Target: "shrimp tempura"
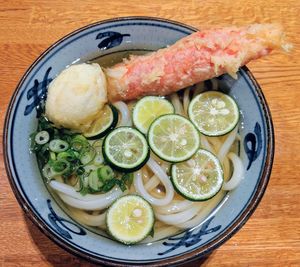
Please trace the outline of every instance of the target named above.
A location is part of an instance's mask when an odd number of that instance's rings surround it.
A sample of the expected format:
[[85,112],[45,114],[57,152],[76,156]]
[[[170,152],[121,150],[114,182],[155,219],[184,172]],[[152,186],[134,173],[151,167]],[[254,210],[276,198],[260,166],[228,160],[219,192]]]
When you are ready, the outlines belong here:
[[121,100],[130,100],[139,98],[146,95],[166,95],[193,84],[227,73],[234,77],[239,68],[247,63],[251,60],[259,58],[268,54],[274,49],[280,47],[288,50],[291,46],[284,42],[284,36],[281,26],[274,24],[256,24],[245,27],[232,27],[213,29],[196,32],[178,41],[171,46],[143,56],[130,56],[132,58],[105,70],[108,84],[108,97],[110,102]]

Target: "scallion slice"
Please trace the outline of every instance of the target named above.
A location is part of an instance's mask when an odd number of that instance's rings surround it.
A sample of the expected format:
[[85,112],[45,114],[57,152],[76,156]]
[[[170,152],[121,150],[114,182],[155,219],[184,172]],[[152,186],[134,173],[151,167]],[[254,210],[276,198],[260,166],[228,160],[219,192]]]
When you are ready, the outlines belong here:
[[35,139],[36,144],[40,145],[44,145],[45,144],[49,141],[50,137],[48,132],[46,131],[42,131],[38,132],[35,136],[34,141]]
[[92,190],[97,191],[103,186],[103,182],[99,178],[97,172],[97,170],[92,171],[89,175],[88,178],[88,180],[89,186]]
[[80,157],[80,160],[83,165],[86,165],[92,162],[94,159],[96,155],[96,151],[95,150],[91,145],[88,149],[84,150]]
[[84,136],[80,135],[76,135],[71,141],[71,147],[76,151],[80,152],[88,147],[89,147],[89,143],[87,139]]
[[113,170],[108,166],[104,166],[100,168],[98,168],[97,173],[99,178],[104,182],[108,180],[111,180],[113,178],[114,174]]
[[70,163],[68,161],[62,160],[58,160],[54,161],[51,161],[53,162],[49,163],[52,169],[56,175],[61,175],[67,172],[70,168]]
[[65,141],[60,139],[54,139],[50,141],[49,145],[49,149],[52,151],[57,153],[65,151],[69,148],[69,144]]
[[49,182],[53,177],[54,179],[55,173],[52,169],[50,165],[48,163],[43,167],[42,172],[43,175]]
[[57,155],[57,159],[62,160],[66,160],[70,162],[75,160],[77,159],[79,155],[75,155],[79,153],[76,152],[76,154],[73,150],[69,149],[69,150],[62,152],[61,152]]

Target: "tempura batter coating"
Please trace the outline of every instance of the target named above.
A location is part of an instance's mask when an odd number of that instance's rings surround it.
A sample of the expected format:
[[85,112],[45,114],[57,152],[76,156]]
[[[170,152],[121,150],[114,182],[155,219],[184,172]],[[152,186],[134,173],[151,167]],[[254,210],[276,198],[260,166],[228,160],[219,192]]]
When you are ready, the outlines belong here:
[[167,95],[180,89],[211,78],[227,73],[235,77],[239,68],[247,63],[251,60],[267,55],[275,48],[281,47],[287,49],[289,45],[284,43],[284,37],[282,29],[279,25],[273,24],[256,24],[245,27],[232,27],[204,30],[192,34],[178,41],[171,46],[143,56],[132,56],[130,59],[105,70],[108,83],[108,97],[110,102],[114,102],[120,100],[130,100],[139,98],[146,95]]

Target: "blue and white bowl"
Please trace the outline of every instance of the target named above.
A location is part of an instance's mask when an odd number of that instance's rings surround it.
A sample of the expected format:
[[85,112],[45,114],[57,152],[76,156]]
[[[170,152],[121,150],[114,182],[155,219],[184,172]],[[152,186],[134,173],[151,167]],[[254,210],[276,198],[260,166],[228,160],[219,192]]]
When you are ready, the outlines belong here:
[[179,39],[192,33],[197,29],[180,23],[162,19],[143,17],[130,17],[104,21],[89,25],[69,34],[48,48],[31,66],[22,78],[13,95],[7,112],[4,130],[4,154],[7,173],[13,190],[23,210],[46,235],[56,243],[70,252],[95,262],[112,265],[125,264],[131,265],[148,264],[155,266],[180,264],[202,257],[221,245],[242,227],[249,218],[261,200],[269,180],[274,153],[274,136],[271,117],[266,101],[259,86],[248,69],[244,67],[240,69],[237,81],[225,74],[217,79],[236,100],[242,113],[242,122],[239,130],[241,135],[240,154],[246,168],[245,177],[237,189],[229,193],[224,201],[206,219],[199,227],[153,243],[130,246],[126,246],[113,241],[104,234],[79,224],[66,214],[60,202],[52,196],[46,187],[40,174],[35,156],[29,152],[29,134],[35,130],[37,125],[36,108],[45,95],[49,82],[68,65],[77,62],[89,60],[98,57],[104,57],[120,51],[135,50],[153,50],[172,44]]

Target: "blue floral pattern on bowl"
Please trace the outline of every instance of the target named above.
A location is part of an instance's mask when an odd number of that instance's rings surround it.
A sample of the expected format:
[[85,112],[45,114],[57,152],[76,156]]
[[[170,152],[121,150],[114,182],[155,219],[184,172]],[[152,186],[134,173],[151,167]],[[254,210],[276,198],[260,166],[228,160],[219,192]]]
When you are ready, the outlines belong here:
[[246,67],[240,69],[237,81],[226,75],[222,75],[218,80],[222,88],[226,89],[229,94],[235,98],[242,112],[242,126],[239,130],[242,144],[240,153],[246,167],[246,177],[237,189],[227,194],[226,199],[204,220],[202,224],[195,228],[150,244],[141,244],[129,247],[115,242],[106,236],[103,232],[81,225],[68,216],[61,202],[47,190],[41,178],[34,155],[29,153],[29,143],[28,136],[35,128],[37,123],[36,116],[40,110],[38,105],[45,99],[47,87],[53,78],[69,64],[90,60],[96,57],[104,57],[109,54],[121,51],[140,49],[154,50],[160,47],[164,47],[193,32],[195,29],[179,23],[158,19],[142,18],[126,18],[106,21],[93,24],[76,31],[59,41],[45,52],[29,69],[21,80],[11,100],[6,119],[4,133],[4,148],[6,168],[14,192],[20,204],[27,213],[48,236],[60,245],[77,255],[87,258],[99,263],[168,265],[187,261],[205,255],[224,242],[245,223],[258,204],[267,185],[272,165],[274,150],[274,138],[271,117],[265,100],[259,87],[249,71]]

